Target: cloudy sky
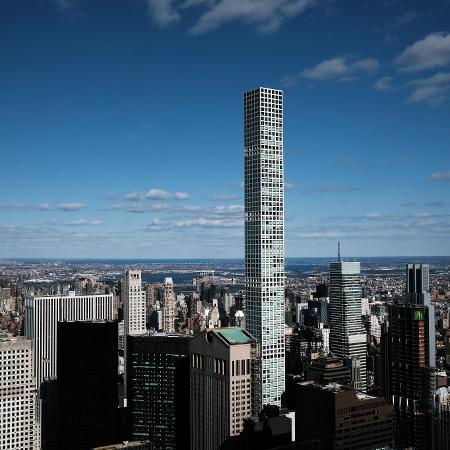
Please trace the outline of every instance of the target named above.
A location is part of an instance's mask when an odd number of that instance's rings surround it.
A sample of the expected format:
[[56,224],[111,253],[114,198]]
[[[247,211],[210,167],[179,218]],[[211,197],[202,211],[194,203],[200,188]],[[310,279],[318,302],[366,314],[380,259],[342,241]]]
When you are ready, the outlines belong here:
[[339,238],[345,255],[450,255],[450,1],[442,0],[72,0],[17,0],[0,2],[0,162],[0,257],[106,257],[138,258],[241,257],[243,253],[243,179],[242,92],[260,86],[283,88],[285,95],[286,256],[325,256],[334,254]]

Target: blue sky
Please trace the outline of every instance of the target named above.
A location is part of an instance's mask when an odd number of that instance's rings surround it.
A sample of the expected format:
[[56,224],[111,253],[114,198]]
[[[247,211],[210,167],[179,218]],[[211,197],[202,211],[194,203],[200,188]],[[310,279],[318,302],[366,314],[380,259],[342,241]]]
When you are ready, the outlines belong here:
[[325,256],[334,254],[338,238],[346,255],[450,255],[450,2],[443,0],[420,1],[386,0],[360,1],[344,0],[19,0],[0,3],[0,140],[1,162],[0,191],[0,257],[107,257],[138,258],[241,257],[243,253],[242,182],[243,178],[242,93],[259,85],[284,89],[285,99],[286,256]]

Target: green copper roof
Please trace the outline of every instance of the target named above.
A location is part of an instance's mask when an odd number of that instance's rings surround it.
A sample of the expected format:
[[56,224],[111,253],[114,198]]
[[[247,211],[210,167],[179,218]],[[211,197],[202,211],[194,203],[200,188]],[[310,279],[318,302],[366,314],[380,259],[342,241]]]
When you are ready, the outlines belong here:
[[230,344],[242,344],[251,343],[252,341],[249,335],[244,332],[241,328],[237,327],[231,328],[224,328],[213,330],[218,334],[219,334]]

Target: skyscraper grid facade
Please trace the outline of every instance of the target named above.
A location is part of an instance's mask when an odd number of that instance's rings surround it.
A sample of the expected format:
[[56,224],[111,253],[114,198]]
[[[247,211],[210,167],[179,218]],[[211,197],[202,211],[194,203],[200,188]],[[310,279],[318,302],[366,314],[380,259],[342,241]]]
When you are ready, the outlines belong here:
[[175,332],[175,297],[172,278],[166,277],[164,281],[163,301],[162,316],[162,330],[167,333]]
[[366,389],[366,382],[367,339],[363,327],[362,320],[361,297],[362,293],[360,275],[360,262],[343,262],[339,257],[339,261],[330,263],[330,351],[336,356],[347,359],[352,362],[352,384],[355,389]]
[[189,347],[191,337],[187,335],[159,333],[149,333],[145,335],[127,337],[127,346],[128,352],[127,365],[127,398],[129,421],[129,436],[134,439],[151,440],[153,444],[152,449],[157,450],[185,450],[189,448]]
[[142,288],[142,279],[141,270],[128,270],[126,273],[125,287],[124,312],[125,335],[139,335],[146,332],[146,293]]
[[[130,270],[126,270],[123,297],[124,323],[124,392],[126,397],[127,393],[127,381],[128,377],[127,370],[127,336],[138,336],[146,333],[146,293],[142,286],[142,277],[141,270]],[[127,399],[124,397],[123,406],[127,406]]]
[[245,177],[245,249],[246,295],[245,316],[247,329],[255,338],[259,346],[259,364],[254,365],[254,405],[259,408],[267,404],[280,405],[285,386],[284,335],[284,186],[283,163],[283,93],[279,90],[260,87],[244,94],[244,143]]
[[39,440],[39,428],[35,421],[36,391],[33,375],[32,341],[24,338],[1,338],[0,343],[0,450],[18,449],[16,450],[36,450],[41,448]]

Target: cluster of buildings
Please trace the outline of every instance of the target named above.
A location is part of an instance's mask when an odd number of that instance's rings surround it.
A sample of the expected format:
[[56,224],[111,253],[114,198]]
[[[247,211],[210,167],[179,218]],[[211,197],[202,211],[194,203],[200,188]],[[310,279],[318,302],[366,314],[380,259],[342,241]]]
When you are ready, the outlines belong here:
[[370,282],[363,284],[359,262],[343,260],[340,255],[330,265],[329,277],[318,279],[312,292],[285,283],[284,236],[283,97],[279,90],[259,88],[244,95],[245,194],[245,289],[231,293],[208,282],[207,276],[195,281],[195,292],[179,292],[169,276],[159,285],[143,282],[141,269],[129,269],[115,289],[87,277],[43,295],[39,291],[24,298],[22,336],[0,335],[0,450],[109,449],[201,450],[278,449],[305,450],[397,448],[450,449],[450,394],[447,372],[450,367],[449,313],[445,293],[430,294],[428,265],[408,263],[401,289],[384,286],[377,297]]

